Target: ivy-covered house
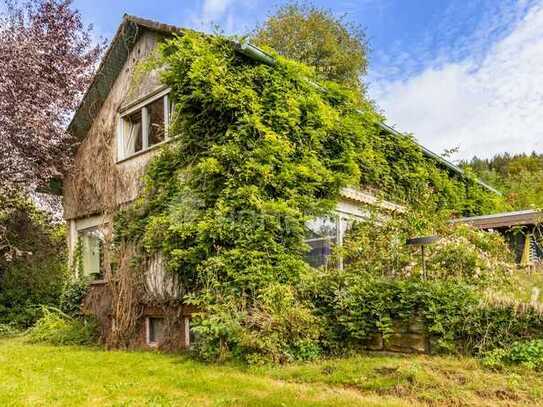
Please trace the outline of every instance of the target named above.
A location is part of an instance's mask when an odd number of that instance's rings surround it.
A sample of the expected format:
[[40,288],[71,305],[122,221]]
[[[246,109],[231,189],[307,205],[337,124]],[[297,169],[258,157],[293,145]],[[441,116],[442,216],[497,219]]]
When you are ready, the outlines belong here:
[[[97,314],[102,322],[104,335],[109,331],[126,329],[115,316],[120,314],[119,307],[137,307],[134,333],[129,341],[129,346],[138,346],[182,348],[189,346],[191,339],[190,319],[193,308],[171,300],[182,296],[183,291],[176,277],[165,272],[162,258],[157,256],[144,260],[143,297],[120,304],[111,299],[125,288],[123,280],[108,281],[112,270],[138,257],[137,251],[124,258],[112,255],[108,247],[115,246],[113,223],[118,211],[131,205],[142,193],[145,170],[153,158],[176,138],[170,125],[176,106],[171,87],[162,83],[160,69],[144,69],[145,62],[153,53],[158,43],[175,35],[182,35],[184,31],[176,27],[129,16],[125,16],[102,62],[69,127],[69,131],[81,142],[76,154],[74,168],[64,181],[64,215],[67,223],[70,261],[76,273],[92,277],[91,288],[84,305],[86,311]],[[494,191],[449,162],[421,146],[406,153],[398,147],[413,140],[383,124],[376,123],[378,135],[384,140],[381,153],[387,159],[363,173],[361,184],[368,188],[346,186],[341,188],[333,215],[317,218],[307,223],[307,242],[311,248],[306,260],[315,267],[325,263],[333,245],[340,244],[347,229],[356,219],[367,218],[369,208],[378,208],[384,214],[404,211],[421,180],[431,182],[435,191],[446,191],[435,200],[436,204],[454,208],[466,216],[486,211]],[[248,43],[236,47],[238,53],[251,63],[273,65],[273,57]],[[408,157],[431,164],[423,175],[409,167]]]

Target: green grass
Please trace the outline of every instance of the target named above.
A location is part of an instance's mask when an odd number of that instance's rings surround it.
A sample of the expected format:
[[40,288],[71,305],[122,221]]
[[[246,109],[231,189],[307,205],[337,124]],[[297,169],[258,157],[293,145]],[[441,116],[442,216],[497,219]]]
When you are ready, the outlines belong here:
[[170,355],[148,352],[103,351],[97,348],[32,345],[18,338],[0,340],[0,406],[283,406],[390,406],[449,405],[498,406],[543,405],[543,378],[536,373],[513,370],[498,373],[482,370],[475,360],[418,356],[370,355],[277,367],[246,367],[234,365],[210,365],[197,362],[181,355]]

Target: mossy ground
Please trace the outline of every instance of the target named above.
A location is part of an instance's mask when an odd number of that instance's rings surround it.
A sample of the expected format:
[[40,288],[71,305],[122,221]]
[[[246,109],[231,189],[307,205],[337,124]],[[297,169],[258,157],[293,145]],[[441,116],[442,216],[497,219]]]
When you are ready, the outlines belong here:
[[0,339],[0,405],[7,406],[211,406],[414,406],[424,405],[469,406],[514,406],[543,404],[543,377],[534,372],[518,370],[495,372],[483,370],[475,360],[439,357],[384,355],[365,355],[278,367],[248,367],[230,364],[222,365],[205,364],[194,361],[182,355],[170,355],[147,352],[104,351],[98,348],[31,345],[19,339]]

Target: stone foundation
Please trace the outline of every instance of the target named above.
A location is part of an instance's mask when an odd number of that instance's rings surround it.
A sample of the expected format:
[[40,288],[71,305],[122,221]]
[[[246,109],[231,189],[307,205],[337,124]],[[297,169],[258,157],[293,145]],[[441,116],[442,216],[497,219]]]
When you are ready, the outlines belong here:
[[[190,318],[195,309],[191,306],[179,304],[142,304],[142,312],[136,323],[135,333],[129,342],[128,347],[132,349],[155,349],[174,352],[186,349],[190,346]],[[99,324],[101,342],[107,343],[113,325],[111,291],[105,281],[98,281],[91,283],[89,291],[83,302],[81,309],[84,314],[95,317]],[[164,330],[161,340],[155,343],[149,343],[149,318],[157,318],[162,320]]]
[[394,323],[392,334],[388,335],[385,339],[382,333],[373,333],[368,339],[365,345],[366,349],[373,351],[381,351],[405,353],[413,353],[426,354],[431,353],[430,339],[425,331],[423,323],[420,318],[414,318],[407,323]]

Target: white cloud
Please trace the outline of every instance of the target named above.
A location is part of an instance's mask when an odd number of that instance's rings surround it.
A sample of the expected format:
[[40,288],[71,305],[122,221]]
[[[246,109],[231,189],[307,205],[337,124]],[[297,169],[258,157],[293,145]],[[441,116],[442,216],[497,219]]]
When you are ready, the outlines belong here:
[[204,0],[202,8],[202,17],[205,19],[212,20],[220,18],[224,15],[228,8],[233,2],[233,0]]
[[[470,158],[474,155],[485,157],[501,152],[530,152],[534,149],[543,153],[543,4],[533,6],[514,22],[508,33],[498,39],[481,55],[481,43],[463,50],[465,57],[452,62],[441,61],[413,74],[406,79],[389,80],[381,75],[375,75],[376,80],[370,87],[370,94],[384,110],[389,122],[402,131],[413,132],[424,145],[439,153],[448,148],[460,146],[460,158]],[[402,61],[409,61],[409,56],[402,54]],[[522,2],[518,2],[518,8],[526,5]],[[483,36],[480,30],[476,36]]]
[[214,29],[219,26],[226,34],[244,33],[249,29],[253,28],[251,24],[254,24],[254,19],[250,18],[253,12],[257,9],[259,0],[204,0],[198,10],[190,15],[189,20],[189,24],[199,30],[204,30]]

